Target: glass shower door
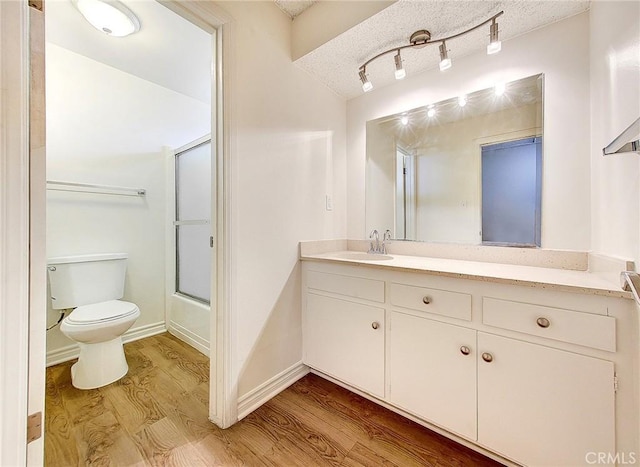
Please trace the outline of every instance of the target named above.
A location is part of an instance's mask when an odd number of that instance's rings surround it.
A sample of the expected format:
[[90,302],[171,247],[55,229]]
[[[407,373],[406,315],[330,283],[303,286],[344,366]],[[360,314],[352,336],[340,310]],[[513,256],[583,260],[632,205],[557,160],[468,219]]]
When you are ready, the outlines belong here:
[[170,269],[170,277],[168,277],[167,328],[171,333],[200,351],[206,355],[210,354],[210,321],[212,297],[216,298],[212,275],[215,251],[212,247],[212,200],[214,173],[215,167],[212,166],[212,145],[209,137],[204,137],[175,151],[173,162],[175,190],[175,205],[170,207],[175,213],[173,217],[173,237],[171,252],[175,259],[175,267]]
[[176,190],[176,219],[174,223],[176,230],[176,292],[206,303],[210,303],[211,263],[210,243],[211,239],[211,140],[184,151],[177,153],[175,158]]

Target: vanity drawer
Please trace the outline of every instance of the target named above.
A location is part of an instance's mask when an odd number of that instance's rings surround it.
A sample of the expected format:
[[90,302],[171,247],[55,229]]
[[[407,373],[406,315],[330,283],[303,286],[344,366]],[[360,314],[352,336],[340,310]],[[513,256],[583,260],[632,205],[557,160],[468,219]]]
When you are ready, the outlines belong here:
[[392,305],[449,317],[470,321],[471,319],[471,295],[467,294],[442,290],[391,283],[390,288],[390,301]]
[[483,297],[483,323],[487,325],[547,338],[613,352],[616,352],[616,329],[615,318],[607,316],[598,315],[538,305],[485,297]]
[[385,292],[384,281],[321,272],[315,271],[308,271],[307,276],[307,288],[312,289],[377,302],[384,303],[385,299]]

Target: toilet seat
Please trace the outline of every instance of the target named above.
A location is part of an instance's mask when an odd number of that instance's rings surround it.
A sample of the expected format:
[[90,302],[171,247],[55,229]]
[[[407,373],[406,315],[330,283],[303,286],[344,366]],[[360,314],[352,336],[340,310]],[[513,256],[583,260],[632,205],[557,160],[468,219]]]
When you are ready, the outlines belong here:
[[117,300],[112,300],[88,305],[84,305],[76,308],[73,311],[65,320],[68,324],[79,325],[87,325],[107,322],[121,319],[139,312],[138,307],[134,304],[129,302]]

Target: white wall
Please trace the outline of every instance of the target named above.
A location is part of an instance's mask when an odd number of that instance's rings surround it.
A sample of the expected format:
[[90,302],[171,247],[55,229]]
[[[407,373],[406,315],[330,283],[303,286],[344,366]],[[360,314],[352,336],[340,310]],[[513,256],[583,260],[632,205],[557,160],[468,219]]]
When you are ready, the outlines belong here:
[[[589,135],[589,15],[585,13],[503,42],[502,52],[491,57],[483,53],[458,59],[452,54],[453,68],[443,73],[436,69],[411,77],[387,87],[381,88],[348,101],[347,106],[348,202],[348,238],[362,238],[365,234],[365,125],[367,121],[492,86],[496,81],[510,81],[540,73],[545,73],[544,132],[542,223],[542,247],[558,249],[588,250],[590,245],[590,190],[589,139],[585,135]],[[453,54],[456,46],[454,41],[451,45]]]
[[[345,178],[345,102],[291,62],[291,20],[271,2],[225,2],[220,5],[233,17],[232,65],[231,74],[232,173],[231,238],[232,283],[231,314],[234,320],[234,373],[238,380],[238,395],[242,397],[262,383],[299,362],[301,357],[300,273],[298,263],[298,242],[307,239],[341,238],[346,235]],[[333,198],[333,211],[325,211],[325,196],[328,192]]]
[[[146,188],[146,197],[130,197],[47,191],[47,253],[48,257],[104,252],[127,252],[129,259],[124,298],[138,304],[142,314],[132,329],[163,324],[165,319],[165,167],[161,146],[178,147],[209,132],[210,106],[198,101],[102,64],[52,44],[47,44],[47,179]],[[56,328],[47,333],[47,352],[54,355],[72,343]],[[59,315],[57,311],[48,310],[48,324],[55,323]]]
[[591,115],[592,211],[592,249],[599,253],[634,259],[640,265],[640,157],[636,154],[617,155],[602,157],[602,148],[607,145],[627,127],[640,116],[640,2],[601,2],[591,3],[590,43],[591,71]]

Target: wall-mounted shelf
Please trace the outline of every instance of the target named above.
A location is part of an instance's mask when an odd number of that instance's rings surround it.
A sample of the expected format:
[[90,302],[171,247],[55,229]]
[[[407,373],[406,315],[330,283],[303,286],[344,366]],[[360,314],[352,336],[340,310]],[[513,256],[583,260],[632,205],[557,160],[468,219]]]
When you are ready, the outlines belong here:
[[48,180],[47,183],[47,190],[76,192],[127,196],[145,196],[147,190],[140,188],[135,188],[116,186],[71,182]]
[[616,138],[607,146],[603,150],[603,156],[624,153],[633,153],[640,154],[640,118],[639,118],[634,122]]
[[640,274],[630,271],[626,271],[622,272],[620,276],[621,286],[623,290],[632,292],[637,304],[640,306]]

